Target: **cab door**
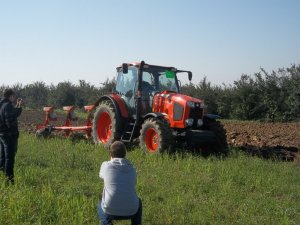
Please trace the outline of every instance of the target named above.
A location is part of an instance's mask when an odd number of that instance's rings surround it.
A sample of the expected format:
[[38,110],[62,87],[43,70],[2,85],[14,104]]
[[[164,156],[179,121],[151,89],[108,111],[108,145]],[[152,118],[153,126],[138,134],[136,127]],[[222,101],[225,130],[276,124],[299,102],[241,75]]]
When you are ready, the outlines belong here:
[[135,114],[136,102],[137,86],[137,82],[138,68],[134,67],[135,66],[132,66],[128,67],[128,73],[123,73],[122,69],[119,70],[117,76],[116,87],[116,91],[125,102],[128,110],[129,116],[131,117]]

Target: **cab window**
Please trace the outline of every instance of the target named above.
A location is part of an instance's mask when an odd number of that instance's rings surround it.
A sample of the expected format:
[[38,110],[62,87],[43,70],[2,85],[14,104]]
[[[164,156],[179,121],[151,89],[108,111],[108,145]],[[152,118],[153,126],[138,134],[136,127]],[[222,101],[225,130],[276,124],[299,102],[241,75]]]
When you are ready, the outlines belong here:
[[120,95],[124,95],[126,96],[129,94],[133,95],[134,90],[136,90],[137,86],[137,74],[138,72],[136,67],[130,67],[128,68],[128,72],[127,74],[123,74],[122,70],[118,72],[117,81],[116,90]]

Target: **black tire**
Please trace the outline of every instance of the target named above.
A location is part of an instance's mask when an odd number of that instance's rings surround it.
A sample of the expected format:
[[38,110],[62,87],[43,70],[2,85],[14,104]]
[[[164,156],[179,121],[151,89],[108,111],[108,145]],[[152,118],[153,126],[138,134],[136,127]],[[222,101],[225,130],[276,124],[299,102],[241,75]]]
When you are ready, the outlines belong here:
[[[153,118],[148,118],[143,124],[140,131],[140,136],[139,138],[140,146],[145,152],[146,153],[160,153],[168,149],[170,150],[173,148],[174,144],[174,138],[172,134],[172,131],[167,121],[163,119]],[[149,146],[146,139],[148,135],[149,138],[149,132],[154,132],[154,134],[156,138],[153,137],[152,141],[153,140],[155,139],[157,141],[154,141],[156,147],[153,147],[153,145]]]
[[216,137],[216,140],[214,144],[210,144],[209,146],[204,146],[205,151],[209,151],[204,153],[208,154],[212,154],[210,153],[216,154],[220,154],[227,155],[228,153],[228,146],[226,136],[226,131],[220,121],[216,121],[215,119],[212,119],[205,117],[203,121],[204,123],[204,129],[207,130],[213,131]]
[[[122,119],[117,109],[116,109],[111,101],[103,101],[102,103],[101,101],[94,114],[94,115],[92,127],[92,135],[94,142],[94,143],[103,145],[104,147],[109,148],[112,143],[116,140],[118,140],[121,138],[122,130]],[[105,135],[103,132],[101,134],[101,126],[104,124],[100,122],[103,121],[103,116],[105,116],[105,118],[110,118],[111,122],[110,135],[107,135],[107,138],[103,138],[108,133],[107,131]]]

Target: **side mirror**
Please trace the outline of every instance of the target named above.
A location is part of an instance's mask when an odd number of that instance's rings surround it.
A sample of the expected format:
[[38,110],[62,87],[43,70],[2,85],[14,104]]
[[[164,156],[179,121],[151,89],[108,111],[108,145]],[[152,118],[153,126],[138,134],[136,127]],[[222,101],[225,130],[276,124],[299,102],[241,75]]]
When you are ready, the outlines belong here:
[[188,72],[188,78],[190,82],[192,79],[192,72]]
[[122,67],[123,74],[127,74],[128,72],[128,64],[124,63],[123,62]]

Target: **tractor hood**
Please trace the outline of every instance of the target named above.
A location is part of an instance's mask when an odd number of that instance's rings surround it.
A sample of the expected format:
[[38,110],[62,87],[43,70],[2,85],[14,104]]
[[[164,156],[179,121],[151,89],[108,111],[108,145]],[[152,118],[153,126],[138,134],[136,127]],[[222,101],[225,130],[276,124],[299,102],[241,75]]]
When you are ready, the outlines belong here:
[[171,99],[177,102],[180,102],[184,104],[186,102],[192,102],[200,104],[203,103],[203,100],[198,99],[190,96],[178,93],[171,93],[170,96],[171,94]]
[[162,113],[167,117],[170,123],[171,127],[178,128],[186,128],[186,120],[190,118],[189,123],[192,127],[192,125],[196,125],[199,119],[202,119],[204,110],[203,111],[204,105],[204,101],[193,97],[178,93],[169,91],[165,91],[160,93],[155,94],[153,101],[153,112],[157,112]]
[[[157,93],[154,97],[154,101],[157,98],[165,98],[169,102],[171,101],[176,102],[180,104],[184,105],[188,102],[192,102],[196,104],[202,104],[200,105],[204,106],[204,101],[190,96],[174,92],[170,91],[164,91],[160,93]],[[154,102],[155,104],[155,101]]]

